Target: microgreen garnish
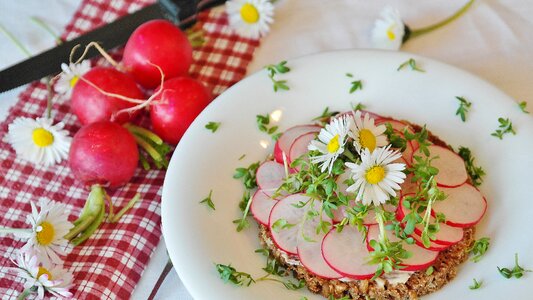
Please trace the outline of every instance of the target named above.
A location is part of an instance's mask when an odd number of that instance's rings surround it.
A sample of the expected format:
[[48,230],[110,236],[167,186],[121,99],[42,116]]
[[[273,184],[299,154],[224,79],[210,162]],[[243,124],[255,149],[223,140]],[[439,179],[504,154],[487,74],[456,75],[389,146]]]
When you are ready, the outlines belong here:
[[332,295],[331,294],[328,298],[328,300],[348,300],[352,299],[351,297],[347,295],[348,296],[344,296],[340,298],[336,298]]
[[[351,87],[349,91],[350,95],[351,94],[358,90],[362,90],[363,86],[362,81],[360,80],[353,80],[355,81],[351,81]],[[353,78],[353,74],[349,73],[347,73],[346,76],[350,78]]]
[[496,267],[501,275],[506,278],[509,279],[513,277],[517,278],[521,278],[524,274],[526,272],[532,272],[531,270],[527,270],[522,267],[518,264],[518,255],[519,254],[515,253],[515,265],[512,269]]
[[246,154],[242,154],[238,159],[239,161],[245,158],[246,156]]
[[464,147],[460,146],[459,149],[458,153],[465,162],[465,165],[467,172],[469,175],[473,185],[477,187],[477,186],[481,185],[483,181],[483,177],[485,174],[485,172],[482,167],[478,166],[475,166],[474,162],[475,158],[472,156],[471,151],[469,148]]
[[469,286],[469,289],[473,290],[478,289],[482,286],[483,282],[484,281],[480,281],[478,282],[474,277],[473,279],[473,284]]
[[286,73],[290,71],[290,68],[286,66],[287,62],[288,61],[283,61],[279,63],[267,65],[265,68],[267,69],[268,75],[271,80],[273,83],[273,88],[276,93],[279,90],[288,90],[290,89],[288,85],[286,80],[276,80],[275,77],[276,74],[282,74]]
[[412,69],[410,70],[421,72],[425,72],[425,70],[421,69],[419,65],[418,67],[416,60],[412,58],[410,58],[410,59],[401,64],[397,69],[397,71],[399,71],[408,66]]
[[256,179],[256,175],[257,167],[258,169],[260,162],[255,162],[257,163],[253,163],[246,168],[241,167],[236,169],[234,174],[233,177],[235,179],[242,179],[245,188],[250,189],[257,187]]
[[242,272],[237,271],[235,268],[230,265],[216,264],[216,268],[219,274],[221,279],[226,283],[230,282],[236,285],[241,286],[245,285],[246,286],[250,286],[251,283],[255,283],[255,281],[250,274]]
[[320,116],[317,117],[312,119],[312,121],[319,121],[322,123],[327,123],[331,117],[338,114],[338,112],[336,111],[329,111],[329,107],[326,107]]
[[487,251],[490,244],[490,238],[486,237],[484,237],[475,241],[474,244],[470,250],[469,248],[469,252],[474,255],[472,259],[473,262],[478,262],[481,258],[486,252]]
[[221,123],[219,122],[209,122],[209,123],[205,125],[205,128],[212,131],[213,133],[216,132],[219,127]]
[[282,230],[283,229],[288,229],[294,227],[296,224],[287,223],[289,222],[285,219],[277,219],[272,225],[272,229],[276,232],[278,232]]
[[215,206],[213,202],[211,196],[212,198],[212,190],[210,190],[209,194],[206,198],[199,202],[200,203],[205,204],[210,208],[213,210],[215,210]]
[[392,125],[388,122],[386,122],[385,125],[386,128],[385,133],[386,136],[393,148],[401,149],[400,150],[400,151],[404,151],[407,145],[407,141],[402,135],[397,133],[392,127]]
[[277,140],[281,134],[282,133],[277,133],[278,127],[279,126],[275,126],[267,127],[270,123],[270,117],[269,113],[264,115],[257,115],[256,118],[257,125],[259,130],[268,134],[272,137],[273,140]]
[[518,105],[522,112],[526,113],[527,114],[531,113],[530,112],[526,110],[527,104],[527,102],[525,101],[521,101],[523,102],[518,103]]
[[459,115],[462,121],[465,122],[466,120],[466,115],[468,112],[472,104],[471,102],[467,101],[464,97],[456,96],[456,98],[459,102],[459,106],[456,112],[456,115]]
[[248,190],[243,193],[243,194],[242,198],[239,204],[239,207],[243,213],[242,217],[239,219],[233,221],[234,224],[237,224],[236,230],[239,232],[249,227],[250,225],[248,220],[247,219],[249,212],[250,206],[252,201],[252,197],[250,195],[250,191]]
[[417,141],[419,145],[419,149],[418,151],[423,153],[427,156],[429,156],[430,155],[428,147],[431,145],[430,141],[428,139],[428,135],[429,135],[425,125],[421,128],[421,130],[415,133],[410,132],[407,127],[405,128],[403,133],[405,137],[408,141]]
[[353,111],[362,110],[366,109],[366,106],[364,104],[360,103],[359,103],[355,105],[352,105],[352,109]]
[[500,139],[500,140],[503,139],[503,135],[507,133],[511,133],[516,136],[516,131],[514,130],[513,125],[509,118],[503,118],[501,117],[497,119],[500,124],[499,127],[500,128],[495,131],[491,135],[496,137]]
[[429,275],[433,274],[434,270],[434,268],[435,267],[431,266],[427,268],[425,272],[425,274],[429,276]]

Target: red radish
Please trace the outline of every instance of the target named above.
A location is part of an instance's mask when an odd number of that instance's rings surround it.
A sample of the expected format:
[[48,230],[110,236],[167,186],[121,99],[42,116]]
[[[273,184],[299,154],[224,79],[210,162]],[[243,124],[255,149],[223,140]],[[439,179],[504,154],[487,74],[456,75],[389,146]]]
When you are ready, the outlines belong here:
[[186,35],[176,26],[172,23],[166,20],[153,20],[145,23],[138,27],[131,35],[126,44],[124,50],[122,63],[142,86],[149,89],[157,87],[160,83],[160,72],[154,65],[159,66],[167,79],[187,74],[192,62],[192,47]]
[[433,206],[433,211],[444,214],[446,218],[446,224],[457,227],[469,227],[478,223],[484,215],[487,208],[487,204],[486,200],[479,190],[468,183],[467,183],[455,188],[440,188],[447,196],[447,198],[441,201],[437,201]]
[[[103,92],[121,95],[125,97],[141,100],[145,99],[143,94],[132,77],[113,68],[95,67],[86,73],[76,84],[73,89],[71,99],[71,110],[78,118],[83,125],[101,121],[113,121],[121,124],[130,120],[134,116],[126,113],[114,116],[118,111],[135,106],[135,104],[115,97],[106,96]],[[93,86],[99,87],[99,90]]]
[[[336,210],[334,212],[334,219],[333,219],[336,223],[341,222],[343,218],[349,216],[346,212],[348,208],[347,206],[341,206]],[[377,224],[375,212],[374,210],[369,210],[363,219],[363,225],[370,225]],[[384,208],[385,210],[393,213],[396,207],[393,205],[389,204],[384,204]],[[353,200],[349,202],[350,207],[355,207],[353,206],[359,205]]]
[[[438,256],[439,252],[426,249],[415,244],[409,244],[405,242],[402,244],[403,250],[404,249],[412,254],[410,257],[402,261],[401,265],[406,267],[401,269],[403,271],[416,271],[426,269],[434,263]],[[369,249],[369,251],[373,251],[370,245],[370,240],[379,240],[379,225],[372,225],[368,227],[367,240],[367,246]],[[387,238],[392,242],[396,242],[401,241],[393,232],[389,231],[387,234]]]
[[[335,271],[327,264],[322,255],[321,246],[323,238],[325,234],[322,230],[317,234],[317,226],[319,225],[320,217],[316,215],[314,218],[305,220],[301,227],[302,233],[298,234],[297,247],[297,252],[301,263],[312,273],[323,278],[334,279],[342,277],[340,274]],[[320,210],[320,203],[317,201],[313,201],[313,209],[316,211]],[[327,216],[323,216],[323,221],[332,223],[331,221]],[[308,238],[312,240],[312,242],[303,238],[302,232]],[[300,209],[305,211],[307,207],[305,207]]]
[[402,158],[407,165],[410,166],[411,166],[413,161],[412,160],[413,152],[414,152],[412,144],[410,141],[407,141],[405,150],[402,153]]
[[286,176],[285,169],[284,165],[281,164],[274,161],[266,161],[259,166],[256,173],[256,179],[258,187],[268,196],[271,197],[283,183]]
[[335,228],[331,229],[322,241],[322,254],[328,265],[338,273],[346,277],[359,280],[369,279],[373,277],[377,269],[377,265],[370,265],[366,263],[369,256],[369,252],[364,241],[363,236],[355,227],[349,226],[345,226],[341,232],[337,232]]
[[[360,110],[362,118],[360,119],[363,119],[366,113],[367,114],[368,114],[370,118],[373,118],[375,122],[376,125],[378,125],[382,119],[386,119],[384,117],[378,114],[364,110]],[[353,116],[353,112],[351,111],[347,111],[349,112],[345,112],[338,115],[335,117],[349,116]]]
[[[457,154],[447,148],[435,145],[428,146],[431,158],[438,157],[431,161],[431,165],[439,170],[438,174],[434,177],[439,187],[456,187],[461,185],[467,181],[468,176],[463,159]],[[419,150],[413,153],[413,156],[417,156],[426,157]]]
[[298,137],[293,143],[290,148],[288,158],[288,164],[292,163],[295,160],[305,154],[308,153],[308,146],[311,141],[315,139],[317,133],[313,132],[309,132],[311,133],[304,134]]
[[[280,249],[290,254],[297,255],[297,246],[298,236],[300,232],[300,227],[299,225],[305,217],[306,209],[294,207],[299,203],[309,201],[309,197],[302,194],[295,194],[286,197],[278,201],[272,209],[269,219],[269,227],[273,241]],[[285,220],[288,224],[292,224],[293,226],[288,228],[284,228],[277,231],[273,228],[274,224],[279,220]]]
[[130,132],[120,125],[109,121],[103,121],[90,124],[80,129],[73,138],[69,154],[69,165],[75,177],[88,186],[96,184],[107,187],[115,188],[125,184],[131,179],[135,172],[138,162],[139,157],[137,145],[134,138]]
[[401,197],[402,199],[404,195],[413,194],[417,192],[418,190],[418,182],[412,182],[413,175],[412,174],[408,174],[410,175],[407,175],[403,183],[399,186],[401,186],[400,194],[401,192]]
[[[436,239],[431,241],[437,244],[444,245],[444,246],[456,244],[463,239],[464,233],[463,229],[450,226],[446,224],[440,223],[439,226],[440,230],[435,234]],[[397,212],[397,220],[402,221],[406,214],[410,214],[410,209],[405,208],[402,204],[403,197],[398,207]],[[421,236],[424,228],[422,224],[415,225],[414,232],[419,236]],[[436,221],[432,216],[430,222],[434,223]]]
[[283,163],[283,153],[285,153],[287,160],[290,151],[290,147],[297,138],[304,134],[312,132],[320,132],[321,127],[317,125],[300,125],[289,128],[285,131],[279,138],[276,143],[274,148],[274,152],[275,160],[280,163]]
[[252,202],[250,208],[251,213],[256,220],[263,225],[268,226],[270,213],[272,209],[277,202],[278,201],[268,196],[263,192],[259,188],[255,193],[252,198]]
[[176,145],[179,141],[189,126],[197,116],[212,100],[212,96],[208,89],[201,83],[194,79],[186,77],[180,77],[167,80],[163,84],[163,89],[159,95],[154,98],[154,104],[150,106],[150,114],[153,131],[165,141],[171,144]]
[[378,121],[376,121],[376,125],[384,125],[387,123],[389,123],[394,131],[398,132],[399,133],[403,136],[404,129],[407,128],[409,132],[414,133],[412,129],[407,123],[393,119],[382,119]]

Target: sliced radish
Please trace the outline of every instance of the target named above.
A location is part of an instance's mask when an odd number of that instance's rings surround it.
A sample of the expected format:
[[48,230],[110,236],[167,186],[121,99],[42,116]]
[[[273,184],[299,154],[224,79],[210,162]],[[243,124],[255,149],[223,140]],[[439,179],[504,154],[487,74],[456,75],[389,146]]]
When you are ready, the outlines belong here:
[[258,189],[253,196],[251,202],[250,210],[254,218],[260,223],[266,226],[270,225],[269,224],[269,218],[271,210],[278,201],[272,198],[265,194],[262,190]]
[[285,169],[283,165],[274,161],[266,161],[260,165],[256,173],[256,179],[258,187],[268,196],[272,196],[283,183],[286,176]]
[[412,174],[408,174],[410,175],[407,175],[404,181],[401,185],[401,191],[400,189],[401,197],[402,197],[405,195],[412,194],[416,193],[418,190],[418,182],[412,182],[413,175]]
[[402,153],[402,157],[407,165],[410,166],[411,166],[413,161],[412,160],[413,152],[414,152],[412,144],[410,141],[407,141],[405,150]]
[[[334,279],[342,277],[342,276],[334,270],[327,264],[322,255],[321,246],[325,233],[321,231],[317,234],[316,230],[320,220],[319,215],[311,219],[306,219],[301,228],[303,234],[298,234],[297,245],[297,252],[301,263],[312,273],[318,276],[330,279]],[[316,212],[320,210],[320,203],[317,201],[313,201],[313,208]],[[325,214],[323,217],[323,221],[332,223],[331,221]],[[302,236],[304,235],[310,240],[307,240]]]
[[[374,119],[375,123],[377,125],[376,123],[378,123],[382,120],[385,119],[387,119],[382,116],[378,114],[364,110],[360,110],[362,119],[364,118],[365,114],[368,114],[370,118]],[[337,117],[348,116],[353,116],[353,112],[351,111],[347,111],[349,112],[344,112],[338,115],[337,116]]]
[[426,249],[433,251],[441,251],[446,249],[451,246],[449,245],[444,245],[438,244],[433,241],[430,241],[430,246],[427,248],[423,244],[421,236],[415,233],[414,233],[409,236],[411,237],[415,240],[415,244],[425,249]]
[[[428,146],[431,158],[438,157],[431,161],[431,165],[439,170],[438,174],[435,176],[438,186],[445,187],[456,187],[461,185],[467,181],[468,176],[463,159],[454,152],[447,148],[435,145]],[[418,150],[412,154],[414,155],[425,157],[425,155]]]
[[433,206],[433,212],[442,213],[446,216],[446,224],[457,227],[469,227],[478,223],[485,213],[487,206],[486,200],[479,190],[468,183],[466,183],[458,187],[452,188],[440,188],[448,197],[442,201],[437,201]]
[[369,256],[369,252],[363,239],[363,235],[355,228],[351,226],[346,226],[340,233],[334,228],[325,236],[322,242],[322,254],[328,265],[343,276],[359,280],[368,279],[372,278],[377,269],[377,265],[370,265],[366,263]]
[[295,160],[305,154],[309,152],[308,147],[311,141],[315,139],[316,135],[316,132],[311,132],[302,135],[295,139],[295,140],[291,146],[289,151],[288,158],[288,162],[287,162],[289,165]]
[[[410,257],[402,261],[401,265],[406,267],[401,270],[404,271],[416,271],[420,270],[425,269],[434,263],[438,256],[439,252],[426,249],[415,244],[409,244],[404,241],[401,247],[412,254]],[[378,240],[379,236],[379,225],[372,225],[368,227],[367,240],[367,247],[369,247],[369,251],[373,251],[369,244],[370,240]],[[387,234],[387,238],[392,242],[397,242],[401,240],[390,230]]]
[[[306,209],[294,207],[299,203],[309,201],[309,197],[302,194],[293,194],[282,199],[277,202],[272,209],[269,218],[269,227],[273,241],[280,249],[290,254],[297,255],[297,242],[300,229],[299,225],[305,216]],[[285,220],[289,224],[295,224],[292,227],[280,229],[279,231],[274,230],[272,227],[276,221],[281,219]]]
[[283,151],[287,155],[289,154],[290,148],[293,143],[295,139],[304,134],[311,132],[319,132],[321,129],[321,127],[317,125],[308,124],[310,125],[300,125],[292,127],[288,129],[280,136],[275,145],[274,150],[274,156],[276,161],[283,164]]
[[[439,223],[439,231],[435,235],[436,239],[431,241],[437,244],[447,246],[455,244],[462,240],[464,235],[464,232],[462,228],[453,227],[443,223]],[[411,211],[403,206],[402,202],[403,197],[398,207],[397,214],[397,220],[402,221],[406,214],[409,214]],[[423,224],[419,224],[415,226],[414,231],[418,236],[421,236],[424,228]],[[432,216],[430,222],[434,224],[435,220]]]

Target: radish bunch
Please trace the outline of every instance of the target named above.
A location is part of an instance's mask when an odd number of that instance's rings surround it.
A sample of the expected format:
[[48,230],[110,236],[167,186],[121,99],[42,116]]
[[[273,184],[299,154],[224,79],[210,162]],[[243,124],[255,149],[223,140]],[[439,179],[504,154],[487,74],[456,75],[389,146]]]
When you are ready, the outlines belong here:
[[[190,124],[212,99],[210,91],[200,82],[187,76],[192,60],[192,47],[187,37],[178,27],[166,20],[153,20],[142,25],[133,32],[126,45],[121,63],[117,63],[95,43],[88,44],[97,48],[113,67],[94,67],[74,82],[71,99],[71,109],[83,126],[74,136],[69,157],[69,165],[74,176],[91,190],[82,212],[75,222],[75,226],[67,236],[76,246],[86,240],[99,226],[104,220],[106,198],[109,202],[108,220],[114,222],[139,199],[138,194],[120,213],[114,214],[111,200],[104,188],[118,188],[129,182],[135,173],[139,160],[145,169],[151,168],[147,158],[151,158],[157,168],[166,168],[168,164],[167,157],[172,148],[164,142],[176,145]],[[153,132],[132,124],[143,109],[149,109]]]

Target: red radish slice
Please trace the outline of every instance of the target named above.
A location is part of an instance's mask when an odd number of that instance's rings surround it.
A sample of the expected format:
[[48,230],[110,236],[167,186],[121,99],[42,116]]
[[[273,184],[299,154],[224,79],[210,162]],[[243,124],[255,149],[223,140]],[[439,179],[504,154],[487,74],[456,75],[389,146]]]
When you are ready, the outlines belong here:
[[[306,208],[298,208],[294,206],[301,202],[305,202],[311,199],[303,194],[293,194],[282,199],[277,202],[272,209],[269,218],[269,227],[274,243],[282,250],[290,254],[297,255],[297,242],[300,229],[299,225],[305,216]],[[293,227],[280,229],[278,232],[272,228],[273,224],[280,219],[284,220],[289,224],[295,224]]]
[[413,131],[409,125],[404,122],[393,119],[383,119],[376,122],[376,125],[381,125],[386,123],[390,123],[392,127],[393,130],[399,133],[403,136],[404,129],[407,127],[410,132],[413,133]]
[[[415,244],[409,244],[405,242],[402,244],[403,250],[404,249],[412,254],[410,257],[402,261],[401,265],[406,267],[400,270],[404,271],[416,271],[425,269],[430,266],[434,263],[438,256],[439,252],[426,249]],[[372,225],[368,227],[367,242],[367,247],[369,247],[369,251],[373,251],[369,244],[370,240],[378,240],[379,236],[379,229],[378,225]],[[392,231],[387,232],[387,237],[390,241],[395,242],[401,241]]]
[[446,249],[451,246],[449,245],[444,245],[438,244],[433,241],[430,241],[430,246],[431,247],[427,248],[423,245],[422,238],[418,235],[415,233],[409,236],[411,237],[415,240],[415,244],[425,249],[438,252],[439,251],[441,251]]
[[312,132],[319,132],[321,129],[321,127],[317,125],[313,125],[300,125],[292,127],[288,129],[280,136],[275,145],[274,150],[274,156],[276,161],[283,164],[283,151],[287,157],[291,146],[296,139],[300,136],[307,133]]
[[413,161],[412,162],[413,151],[414,153],[413,147],[411,142],[407,141],[406,144],[406,149],[403,151],[402,156],[402,157],[407,165],[410,166],[411,166]]
[[322,242],[322,254],[328,265],[343,276],[359,280],[369,279],[372,278],[377,269],[377,265],[370,265],[366,263],[369,256],[369,252],[363,239],[363,235],[355,228],[351,226],[346,226],[340,233],[334,228],[327,233]]
[[418,190],[418,182],[412,182],[413,175],[412,174],[408,174],[404,181],[400,186],[401,186],[400,194],[401,192],[401,198],[405,195],[412,194],[416,193]]
[[[445,187],[456,187],[461,185],[467,181],[468,176],[463,159],[454,152],[447,148],[435,145],[430,145],[428,149],[430,153],[430,157],[439,157],[432,160],[431,165],[439,170],[439,173],[435,176],[438,186]],[[418,150],[412,154],[414,155],[425,157],[425,155]]]
[[308,147],[311,141],[315,139],[316,135],[316,132],[311,132],[302,135],[295,139],[295,140],[291,146],[289,151],[288,158],[288,164],[292,163],[295,160],[308,152]]
[[[375,125],[379,125],[375,123],[380,123],[381,121],[382,120],[387,119],[382,116],[378,114],[364,110],[360,110],[361,114],[361,119],[364,119],[365,114],[368,114],[370,118],[374,119]],[[353,112],[351,111],[347,111],[349,112],[345,112],[338,115],[335,117],[349,116],[353,116]]]
[[271,211],[274,206],[278,201],[272,198],[265,194],[262,190],[258,189],[253,196],[251,202],[250,210],[254,218],[260,223],[266,226],[269,224],[269,219]]
[[444,214],[446,218],[446,224],[457,227],[469,227],[478,223],[485,213],[487,206],[486,200],[479,190],[473,186],[467,183],[455,188],[440,188],[448,197],[442,201],[437,201],[433,206],[433,211]]
[[[439,231],[435,235],[436,239],[431,241],[437,244],[447,246],[455,244],[462,240],[464,235],[464,232],[462,228],[453,227],[443,223],[439,223]],[[397,220],[402,221],[406,214],[410,214],[410,209],[405,208],[402,204],[403,197],[398,207],[397,214]],[[421,236],[423,231],[423,224],[419,224],[414,228],[414,232],[419,236]],[[434,224],[435,220],[432,216],[430,222]]]
[[258,187],[268,196],[272,196],[276,191],[283,183],[286,176],[285,169],[283,165],[274,161],[266,161],[260,165],[256,173],[256,179]]
[[[304,238],[302,234],[298,234],[297,247],[297,252],[301,263],[312,273],[318,276],[330,279],[336,279],[343,276],[335,271],[327,264],[322,255],[321,246],[325,233],[321,232],[317,234],[316,229],[319,224],[320,218],[321,217],[317,216],[312,219],[309,219],[304,222],[301,229],[304,235],[313,241],[309,241]],[[313,202],[313,209],[317,211],[320,210],[320,204],[317,200]],[[332,222],[327,216],[323,216],[323,221]],[[306,208],[302,208],[304,211]]]

